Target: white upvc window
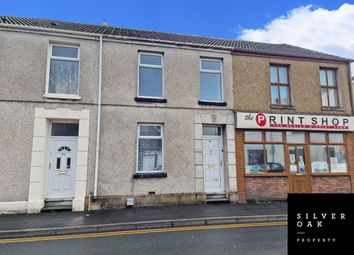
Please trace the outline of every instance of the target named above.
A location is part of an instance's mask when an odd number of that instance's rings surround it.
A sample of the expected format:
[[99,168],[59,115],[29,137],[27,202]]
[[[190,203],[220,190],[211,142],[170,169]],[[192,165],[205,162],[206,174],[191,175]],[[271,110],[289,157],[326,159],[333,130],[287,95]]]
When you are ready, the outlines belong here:
[[153,53],[141,52],[139,53],[138,68],[138,97],[151,98],[155,98],[162,99],[164,96],[164,85],[163,54]]
[[78,94],[79,84],[79,77],[80,55],[80,50],[78,46],[63,45],[51,44],[49,47],[49,55],[47,67],[47,80],[45,97],[75,99],[80,99]]
[[200,101],[217,102],[223,102],[223,79],[222,64],[222,60],[202,58],[200,61]]
[[136,173],[150,173],[163,172],[164,168],[163,151],[163,125],[159,124],[138,124],[137,153],[137,166]]

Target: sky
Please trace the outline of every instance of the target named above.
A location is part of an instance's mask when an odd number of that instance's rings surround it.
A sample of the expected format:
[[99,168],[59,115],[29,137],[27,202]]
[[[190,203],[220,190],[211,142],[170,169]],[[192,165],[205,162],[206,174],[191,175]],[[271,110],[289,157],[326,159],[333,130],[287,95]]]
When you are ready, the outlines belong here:
[[354,0],[343,1],[337,0],[298,0],[213,0],[115,0],[45,0],[0,0],[0,15],[45,18],[92,24],[102,24],[103,20],[107,21],[109,26],[115,26],[129,28],[207,36],[230,39],[237,39],[275,43],[286,43],[341,56],[354,59]]

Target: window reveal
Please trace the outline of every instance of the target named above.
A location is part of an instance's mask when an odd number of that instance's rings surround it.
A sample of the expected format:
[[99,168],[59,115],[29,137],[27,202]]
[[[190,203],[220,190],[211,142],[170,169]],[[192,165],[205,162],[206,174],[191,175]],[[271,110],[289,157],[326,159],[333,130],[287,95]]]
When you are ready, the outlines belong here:
[[222,61],[214,59],[201,59],[200,62],[200,100],[204,101],[219,102],[223,101],[222,96]]
[[48,94],[78,95],[79,71],[79,48],[77,47],[69,46],[51,45],[50,48],[49,72],[48,83]]
[[275,65],[271,65],[270,68],[270,72],[271,94],[271,104],[274,105],[283,105],[287,106],[290,105],[290,88],[288,70],[288,66]]
[[163,98],[163,54],[147,53],[139,53],[138,82],[138,97],[157,98]]
[[322,106],[325,107],[331,107],[335,108],[338,107],[338,91],[336,74],[336,70],[334,69],[327,69],[324,68],[320,69],[320,80],[321,92]]
[[163,172],[163,134],[162,125],[144,124],[139,124],[138,127],[138,156],[137,154],[138,161],[137,172]]

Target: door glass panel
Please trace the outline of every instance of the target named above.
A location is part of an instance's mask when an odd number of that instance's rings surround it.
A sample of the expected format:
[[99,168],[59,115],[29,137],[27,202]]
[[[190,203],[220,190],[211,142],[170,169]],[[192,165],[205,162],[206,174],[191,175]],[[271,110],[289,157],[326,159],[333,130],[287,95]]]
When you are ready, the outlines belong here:
[[61,163],[61,158],[57,158],[56,163],[56,169],[60,169]]
[[51,134],[53,136],[78,136],[79,126],[79,124],[73,123],[52,123],[52,127]]
[[294,146],[290,146],[288,147],[289,155],[290,171],[292,173],[296,173],[298,171],[297,164],[296,148]]
[[305,155],[305,151],[304,147],[297,146],[299,147],[297,147],[298,161],[298,172],[303,173],[307,172],[306,171],[306,163],[305,165],[306,160]]
[[269,173],[281,173],[285,171],[284,162],[284,148],[282,144],[267,144],[266,147],[267,164],[266,165],[268,174]]
[[67,167],[66,165],[67,169],[69,169],[71,168],[71,159],[69,156],[67,159]]

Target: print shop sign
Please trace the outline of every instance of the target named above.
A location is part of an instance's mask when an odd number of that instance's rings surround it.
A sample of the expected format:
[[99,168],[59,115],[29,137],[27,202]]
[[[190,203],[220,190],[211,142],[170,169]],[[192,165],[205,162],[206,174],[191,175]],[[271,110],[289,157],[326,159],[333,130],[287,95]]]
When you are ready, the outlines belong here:
[[262,113],[236,112],[236,118],[237,122],[236,124],[237,128],[254,129],[278,129],[301,130],[314,130],[337,131],[354,131],[354,117],[333,116],[311,115],[278,114]]

